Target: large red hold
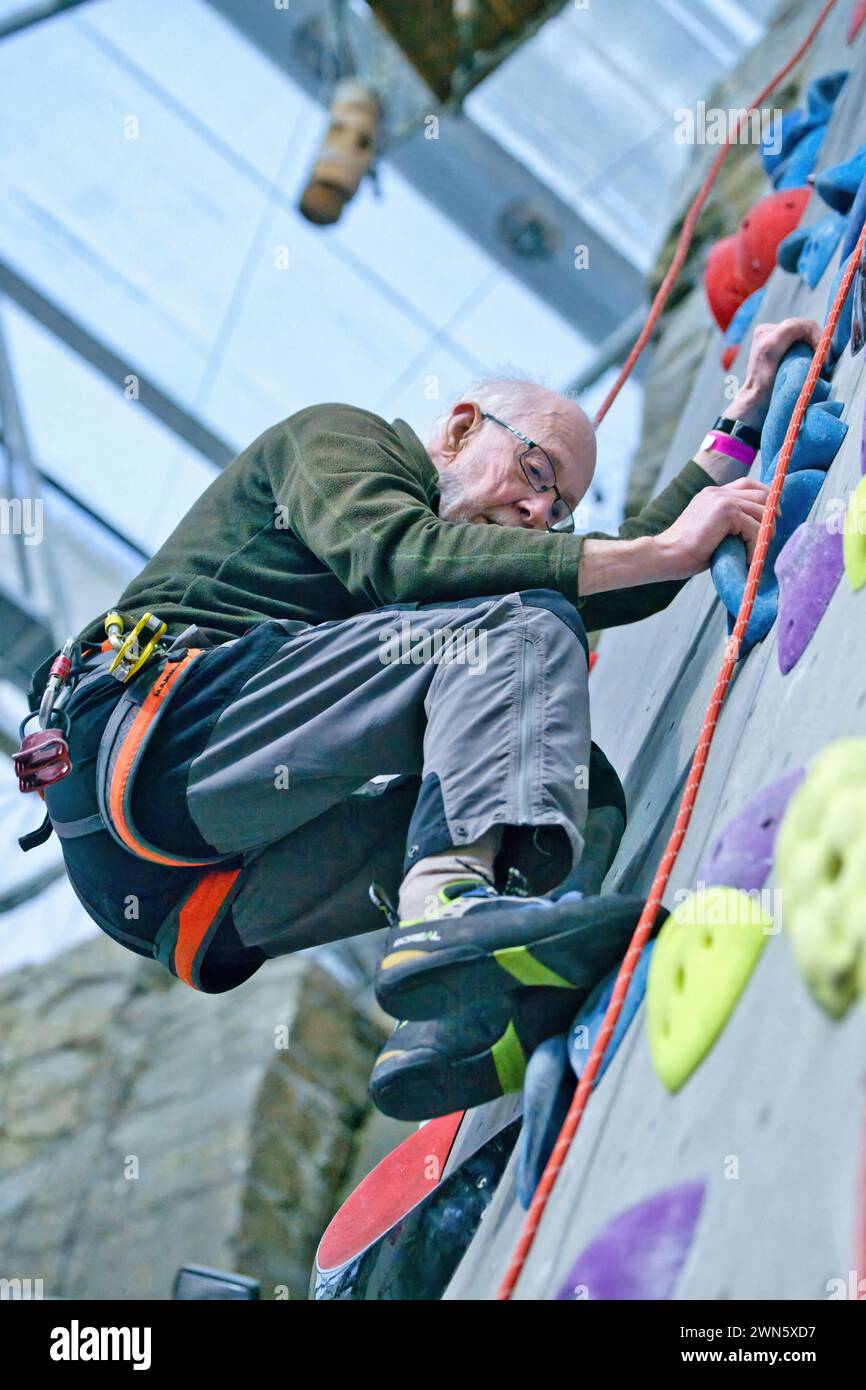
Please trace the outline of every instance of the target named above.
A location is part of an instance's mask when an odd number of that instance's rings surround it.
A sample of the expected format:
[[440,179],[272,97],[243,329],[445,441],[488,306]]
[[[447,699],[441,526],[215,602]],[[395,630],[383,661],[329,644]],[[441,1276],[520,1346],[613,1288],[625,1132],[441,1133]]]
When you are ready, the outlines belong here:
[[732,235],[717,242],[711,249],[708,256],[704,274],[704,286],[711,312],[720,329],[724,332],[740,305],[748,296],[749,291],[744,284],[737,268],[737,246],[736,237]]
[[811,188],[805,187],[779,191],[761,199],[743,218],[736,236],[738,273],[750,294],[764,285],[775,267],[778,246],[798,225],[811,195]]

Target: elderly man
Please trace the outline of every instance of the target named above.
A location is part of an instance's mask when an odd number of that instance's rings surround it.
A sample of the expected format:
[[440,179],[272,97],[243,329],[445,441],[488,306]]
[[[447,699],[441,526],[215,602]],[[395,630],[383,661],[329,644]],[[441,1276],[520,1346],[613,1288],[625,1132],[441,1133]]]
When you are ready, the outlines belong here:
[[[205,992],[225,991],[246,980],[267,958],[373,929],[386,913],[390,930],[375,981],[379,1002],[400,1022],[373,1076],[377,1101],[395,1113],[421,1116],[480,1101],[519,1084],[526,1054],[621,956],[643,904],[637,899],[573,892],[550,896],[583,856],[591,752],[586,631],[636,620],[663,608],[729,534],[754,546],[768,489],[746,478],[749,434],[763,421],[779,360],[798,337],[817,343],[817,324],[792,319],[757,330],[744,385],[683,471],[616,536],[574,534],[573,514],[594,477],[593,427],[576,402],[524,381],[493,380],[471,389],[436,423],[426,448],[408,425],[341,404],[307,408],[264,433],[212,483],[117,602],[126,627],[150,612],[168,627],[154,654],[122,683],[106,669],[114,657],[101,617],[82,631],[80,675],[67,706],[73,772],[44,793],[73,886],[86,910],[110,936]],[[34,675],[33,708],[47,676],[45,665]]]

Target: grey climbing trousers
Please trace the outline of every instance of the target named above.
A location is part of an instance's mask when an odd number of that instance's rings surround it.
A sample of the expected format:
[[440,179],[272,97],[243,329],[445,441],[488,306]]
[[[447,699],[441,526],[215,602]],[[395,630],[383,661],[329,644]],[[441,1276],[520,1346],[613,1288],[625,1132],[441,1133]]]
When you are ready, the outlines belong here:
[[[574,606],[554,591],[539,590],[439,605],[396,605],[344,620],[309,626],[293,621],[266,625],[284,630],[219,711],[186,776],[186,809],[203,841],[221,855],[242,855],[246,873],[232,909],[239,940],[271,957],[384,925],[366,892],[373,877],[395,895],[402,875],[421,858],[472,842],[497,823],[504,831],[496,874],[512,865],[526,874],[535,892],[556,888],[582,854],[590,751],[587,641]],[[233,646],[240,657],[249,634],[219,648],[224,662]],[[176,727],[184,712],[182,686],[172,716]]]

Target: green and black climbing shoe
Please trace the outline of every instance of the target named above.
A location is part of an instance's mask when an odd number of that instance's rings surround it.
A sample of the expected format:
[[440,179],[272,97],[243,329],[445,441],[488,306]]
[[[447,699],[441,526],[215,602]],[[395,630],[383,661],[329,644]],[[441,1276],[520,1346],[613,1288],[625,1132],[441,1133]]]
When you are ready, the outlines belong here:
[[584,998],[584,992],[545,988],[530,988],[490,999],[476,1009],[437,1020],[399,1022],[374,1065],[369,1087],[374,1104],[385,1114],[400,1120],[423,1120],[475,1107],[522,1088],[528,1057],[543,1040],[569,1029]]
[[643,899],[612,894],[602,897],[570,892],[558,898],[518,898],[502,894],[483,883],[456,880],[444,886],[428,918],[392,924],[376,975],[375,992],[380,1005],[396,1019],[434,1019],[476,1007],[482,1001],[514,990],[516,985],[553,987],[589,991],[624,954],[644,906]]

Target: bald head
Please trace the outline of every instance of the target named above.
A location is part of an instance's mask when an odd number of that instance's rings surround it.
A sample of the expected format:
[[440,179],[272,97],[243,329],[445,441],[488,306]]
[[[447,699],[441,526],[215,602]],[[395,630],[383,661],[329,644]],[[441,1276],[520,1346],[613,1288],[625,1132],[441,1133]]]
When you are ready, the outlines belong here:
[[[557,520],[560,508],[552,491],[537,492],[531,485],[519,461],[528,448],[512,431],[516,430],[544,449],[554,466],[557,489],[573,511],[591,485],[596,459],[596,441],[592,424],[577,402],[539,384],[519,379],[491,378],[474,384],[433,427],[426,446],[440,476],[440,514],[444,519],[541,529]],[[484,417],[492,415],[505,424]]]

